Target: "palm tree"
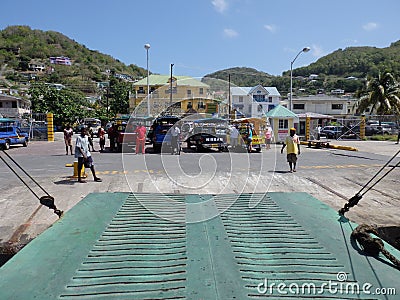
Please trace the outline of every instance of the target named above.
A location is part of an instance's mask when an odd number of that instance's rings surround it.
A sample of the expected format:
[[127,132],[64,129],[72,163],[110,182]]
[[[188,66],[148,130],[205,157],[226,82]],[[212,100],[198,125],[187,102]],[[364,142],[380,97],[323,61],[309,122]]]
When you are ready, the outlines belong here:
[[392,114],[399,115],[400,111],[400,86],[394,76],[390,72],[384,71],[386,72],[380,72],[376,78],[372,77],[368,77],[365,89],[357,93],[359,99],[357,107],[357,112],[362,114],[367,111],[370,106],[370,113],[375,113],[379,115],[385,115]]

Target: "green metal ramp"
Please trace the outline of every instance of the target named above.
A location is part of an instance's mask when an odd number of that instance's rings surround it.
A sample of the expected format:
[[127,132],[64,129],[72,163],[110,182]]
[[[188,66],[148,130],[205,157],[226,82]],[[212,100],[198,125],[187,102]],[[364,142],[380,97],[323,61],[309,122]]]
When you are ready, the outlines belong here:
[[[357,252],[349,237],[356,224],[340,222],[337,212],[306,193],[283,193],[224,195],[178,195],[111,193],[89,195],[68,212],[65,216],[24,248],[0,269],[0,299],[263,299],[280,299],[284,298],[301,299],[399,299],[398,293],[399,271],[393,268],[385,258],[366,257]],[[175,203],[175,210],[170,213],[164,204],[169,201]],[[386,245],[394,256],[400,257],[400,252]],[[158,208],[164,218],[160,218],[151,211]],[[219,214],[217,209],[228,208]],[[184,222],[203,219],[203,222]]]

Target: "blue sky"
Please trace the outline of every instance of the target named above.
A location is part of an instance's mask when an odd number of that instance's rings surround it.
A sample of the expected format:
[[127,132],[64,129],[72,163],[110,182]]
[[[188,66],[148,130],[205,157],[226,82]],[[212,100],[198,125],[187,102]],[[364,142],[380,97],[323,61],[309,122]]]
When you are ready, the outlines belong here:
[[146,69],[146,51],[143,44],[149,43],[149,67],[151,72],[169,74],[170,64],[174,62],[174,74],[198,77],[220,70],[232,67],[250,67],[276,76],[290,69],[290,63],[303,47],[310,46],[311,52],[301,54],[294,63],[294,68],[310,64],[319,58],[341,48],[360,46],[388,47],[391,43],[400,40],[400,2],[396,0],[346,0],[305,0],[301,1],[287,0],[125,0],[104,1],[100,0],[40,1],[20,0],[1,3],[0,29],[13,25],[27,25],[34,29],[58,31],[91,49],[107,54],[127,64],[135,64]]

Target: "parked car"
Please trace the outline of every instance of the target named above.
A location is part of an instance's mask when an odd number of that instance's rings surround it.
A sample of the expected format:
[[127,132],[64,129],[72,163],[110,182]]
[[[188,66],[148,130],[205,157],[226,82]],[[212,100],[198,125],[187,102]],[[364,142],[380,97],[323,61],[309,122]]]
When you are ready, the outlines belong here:
[[389,126],[383,125],[371,124],[373,125],[367,125],[365,128],[365,134],[366,136],[370,136],[378,134],[387,134],[387,135],[396,133],[396,129],[393,128]]
[[0,145],[3,149],[7,150],[9,149],[11,145],[15,145],[20,144],[27,148],[29,140],[29,135],[18,127],[14,126],[2,126],[4,127],[0,127]]
[[343,133],[344,127],[342,126],[325,126],[322,130],[321,132],[326,135],[327,138],[336,139],[340,137]]
[[197,120],[193,122],[193,130],[189,132],[185,139],[188,148],[195,146],[197,152],[207,149],[214,148],[220,151],[227,151],[227,141],[228,125],[228,121],[224,119],[214,118],[203,119]]
[[122,152],[124,148],[124,147],[128,146],[132,148],[136,143],[136,140],[137,134],[135,133],[136,125],[131,123],[132,122],[121,122],[117,120],[116,121],[116,134],[117,132],[116,138],[117,150],[118,152]]
[[148,133],[147,137],[151,142],[153,146],[153,150],[156,154],[160,152],[162,146],[169,146],[171,141],[170,140],[170,135],[167,134],[170,128],[176,123],[182,119],[176,116],[160,116],[154,120],[152,125]]

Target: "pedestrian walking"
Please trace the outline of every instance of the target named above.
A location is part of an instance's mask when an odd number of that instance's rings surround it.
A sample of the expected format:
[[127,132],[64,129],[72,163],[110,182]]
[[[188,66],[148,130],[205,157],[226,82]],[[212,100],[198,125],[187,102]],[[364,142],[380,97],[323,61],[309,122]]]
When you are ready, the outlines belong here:
[[105,133],[106,133],[103,127],[100,127],[98,130],[99,144],[100,148],[100,152],[104,152],[105,148]]
[[86,181],[81,179],[81,175],[83,164],[86,168],[90,168],[94,179],[94,181],[99,182],[103,181],[98,177],[96,176],[93,159],[92,160],[91,154],[89,150],[89,141],[87,133],[87,128],[83,127],[80,134],[77,138],[76,140],[75,151],[75,156],[78,160],[78,182],[81,183],[86,183]]
[[73,130],[69,124],[65,126],[64,133],[64,139],[66,151],[66,155],[68,155],[68,147],[70,150],[70,154],[73,155],[72,150],[72,142]]
[[93,140],[93,136],[94,136],[92,127],[89,126],[87,130],[88,139],[90,147],[92,148],[92,152],[96,152],[96,150],[94,148]]
[[252,146],[253,132],[251,124],[247,124],[247,141],[246,141],[248,152],[251,153],[252,151]]
[[286,146],[287,150],[287,162],[289,163],[290,171],[291,172],[296,172],[297,157],[300,153],[300,142],[299,138],[296,134],[296,129],[291,127],[290,132],[290,133],[286,138],[281,150],[281,154],[282,153]]
[[265,137],[266,149],[267,150],[271,149],[272,131],[272,128],[269,126],[268,126],[264,134]]
[[146,132],[146,127],[139,123],[134,132],[136,133],[136,147],[135,151],[137,155],[138,154],[140,153],[140,148],[142,154],[145,154],[145,150]]
[[115,124],[111,124],[113,125],[108,129],[108,137],[110,141],[110,150],[111,152],[114,151],[115,147],[116,136],[117,132],[116,130],[116,126]]
[[171,155],[176,154],[180,154],[179,136],[181,132],[178,126],[179,125],[174,125],[171,130]]
[[316,127],[317,135],[317,140],[320,140],[322,127],[318,124],[317,129]]
[[236,148],[238,145],[239,132],[237,128],[237,125],[233,126],[231,126],[230,131],[230,144],[233,149],[237,149]]

